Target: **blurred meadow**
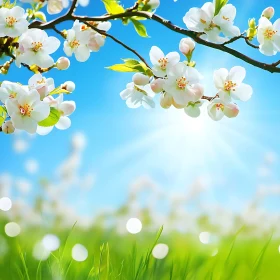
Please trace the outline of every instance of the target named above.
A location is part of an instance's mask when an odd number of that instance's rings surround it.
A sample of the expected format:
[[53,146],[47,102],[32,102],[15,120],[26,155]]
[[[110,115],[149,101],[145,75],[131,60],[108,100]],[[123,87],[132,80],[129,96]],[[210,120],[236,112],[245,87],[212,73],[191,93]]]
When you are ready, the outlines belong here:
[[[70,138],[67,156],[58,163],[53,176],[42,176],[40,170],[40,161],[29,157],[32,152],[33,137],[19,133],[14,136],[11,144],[15,154],[20,158],[27,154],[26,159],[23,163],[23,172],[25,176],[18,177],[6,172],[0,174],[0,220],[0,279],[162,279],[278,279],[280,255],[280,214],[264,209],[265,201],[280,195],[280,184],[270,182],[273,178],[272,170],[278,167],[277,155],[271,152],[266,153],[260,161],[261,165],[256,172],[256,176],[265,183],[256,186],[254,195],[243,206],[242,210],[236,211],[229,205],[223,205],[217,201],[213,204],[207,202],[204,197],[211,187],[210,177],[200,176],[180,190],[165,189],[148,175],[139,176],[130,182],[123,194],[126,199],[117,206],[105,205],[94,211],[84,211],[82,205],[94,203],[96,199],[92,197],[98,178],[94,173],[84,174],[81,166],[89,144],[85,134],[80,132],[74,132]],[[103,195],[109,195],[108,190],[104,190]],[[76,197],[70,196],[74,192]]]
[[[67,131],[55,130],[45,137],[33,136],[18,131],[13,135],[0,135],[1,151],[0,180],[0,280],[86,280],[90,279],[147,280],[221,279],[238,280],[263,279],[280,280],[280,133],[280,114],[278,101],[279,87],[279,77],[250,66],[226,54],[197,45],[194,55],[197,67],[204,77],[205,95],[215,95],[212,79],[213,71],[222,67],[230,68],[237,65],[245,67],[247,71],[246,82],[254,88],[254,94],[250,101],[241,105],[239,116],[235,119],[224,119],[220,122],[214,122],[207,117],[205,111],[199,119],[191,119],[181,110],[164,110],[158,107],[154,110],[128,109],[119,94],[131,80],[132,75],[109,72],[105,67],[120,62],[120,58],[128,58],[132,55],[108,39],[100,52],[92,54],[90,60],[84,64],[71,59],[70,71],[50,71],[46,77],[53,77],[57,86],[71,79],[76,83],[76,91],[65,99],[76,100],[77,109],[71,117],[72,125]],[[153,22],[146,22],[149,39],[138,38],[131,24],[123,27],[119,21],[114,21],[110,32],[140,52],[148,62],[150,48],[154,45],[160,46],[165,53],[178,50],[178,44],[182,37]],[[263,1],[232,1],[237,8],[236,24],[243,30],[247,29],[247,19],[254,17],[258,18],[262,10],[271,4],[276,10],[276,18],[280,18],[279,0]],[[180,26],[184,26],[182,18],[192,6],[201,6],[207,1],[163,0],[157,12]],[[7,79],[25,84],[32,75],[29,71],[11,66]],[[102,2],[92,0],[86,10],[79,6],[76,14],[85,14],[90,11],[99,16],[105,12]],[[243,52],[263,61],[263,55],[236,41],[234,47]],[[133,5],[134,0],[123,0],[126,7]],[[62,47],[55,55],[55,59],[63,55]],[[61,30],[67,26],[62,24]]]

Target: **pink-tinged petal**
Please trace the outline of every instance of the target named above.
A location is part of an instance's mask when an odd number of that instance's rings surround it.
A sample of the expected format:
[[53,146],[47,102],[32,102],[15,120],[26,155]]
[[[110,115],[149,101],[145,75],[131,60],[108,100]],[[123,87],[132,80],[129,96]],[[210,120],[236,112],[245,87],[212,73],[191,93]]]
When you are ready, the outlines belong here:
[[66,116],[62,116],[58,122],[55,126],[57,129],[63,130],[68,129],[71,125],[71,120]]
[[204,90],[203,86],[199,84],[195,84],[193,87],[189,88],[189,90],[191,98],[190,98],[192,102],[195,102],[201,99],[202,95],[203,97]]
[[244,67],[238,66],[236,66],[232,68],[229,73],[228,80],[233,82],[237,84],[237,85],[241,84],[243,80],[244,80],[246,75],[246,71]]
[[150,58],[151,61],[153,65],[155,65],[159,64],[158,60],[165,57],[165,56],[161,49],[156,46],[152,46],[152,47],[149,54]]
[[37,128],[36,133],[42,136],[49,134],[53,129],[54,126],[46,127],[37,126]]
[[39,101],[40,102],[35,103],[33,109],[33,111],[31,113],[31,118],[32,118],[38,122],[39,122],[45,119],[49,116],[50,112],[50,108],[49,105],[43,102]]
[[253,90],[251,86],[242,83],[241,85],[236,88],[235,87],[235,91],[232,91],[231,94],[232,98],[243,101],[248,101],[251,97],[253,93]]
[[224,109],[223,113],[224,111],[225,116],[229,117],[227,118],[232,118],[236,117],[239,113],[239,109],[237,105],[232,103],[230,104],[225,105]]
[[76,105],[74,101],[65,101],[60,104],[59,109],[60,110],[62,111],[64,116],[68,116],[72,114],[75,110],[76,109]]
[[213,77],[214,79],[214,83],[217,89],[223,89],[224,87],[225,82],[228,76],[228,70],[224,68],[220,68],[222,69],[216,70],[214,71],[214,75]]

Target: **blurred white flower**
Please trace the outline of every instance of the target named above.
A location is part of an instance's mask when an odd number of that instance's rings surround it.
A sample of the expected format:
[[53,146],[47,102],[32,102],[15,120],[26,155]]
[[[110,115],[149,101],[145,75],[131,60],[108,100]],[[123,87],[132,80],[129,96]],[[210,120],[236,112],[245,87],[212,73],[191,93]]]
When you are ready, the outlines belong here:
[[84,248],[86,247],[80,244],[76,244],[72,249],[72,257],[75,261],[82,262],[86,260],[88,256],[88,252],[86,248]]
[[162,243],[158,244],[153,248],[152,253],[153,257],[157,259],[164,259],[167,255],[169,251],[169,247],[165,244],[160,244]]
[[142,229],[142,224],[140,220],[136,218],[130,218],[127,222],[126,227],[127,231],[132,234],[136,234],[140,232]]
[[11,237],[15,237],[20,234],[21,230],[20,226],[16,223],[14,222],[10,222],[5,225],[5,232],[7,236]]
[[26,171],[30,174],[34,174],[38,171],[39,165],[38,161],[34,159],[28,159],[25,163],[25,167]]

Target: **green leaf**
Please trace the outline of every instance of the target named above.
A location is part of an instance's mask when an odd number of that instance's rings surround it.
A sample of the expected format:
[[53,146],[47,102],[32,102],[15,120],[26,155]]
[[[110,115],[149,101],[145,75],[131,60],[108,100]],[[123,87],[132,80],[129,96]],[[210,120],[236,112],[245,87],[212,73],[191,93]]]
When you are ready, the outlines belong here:
[[58,110],[52,107],[50,109],[50,113],[48,117],[37,124],[40,126],[44,127],[48,127],[53,126],[59,121],[61,114]]
[[0,125],[1,127],[4,122],[7,116],[7,113],[4,107],[0,106]]
[[106,9],[109,14],[117,14],[124,13],[125,11],[125,9],[120,5],[118,0],[102,0],[102,1],[104,4]]
[[68,94],[72,93],[66,90],[61,88],[61,86],[58,87],[54,89],[54,90],[49,93],[49,95],[62,94]]
[[117,64],[113,65],[105,68],[115,71],[120,72],[140,72],[138,71],[137,71],[133,68],[129,67],[124,64]]
[[228,0],[214,0],[215,6],[215,14],[214,14],[215,16],[219,13],[222,8],[223,7],[227,4]]
[[148,37],[148,36],[145,25],[140,22],[137,20],[131,18],[131,22],[132,22],[137,33],[142,37]]
[[45,14],[42,12],[39,11],[34,13],[35,18],[37,18],[44,22],[48,21],[47,20]]

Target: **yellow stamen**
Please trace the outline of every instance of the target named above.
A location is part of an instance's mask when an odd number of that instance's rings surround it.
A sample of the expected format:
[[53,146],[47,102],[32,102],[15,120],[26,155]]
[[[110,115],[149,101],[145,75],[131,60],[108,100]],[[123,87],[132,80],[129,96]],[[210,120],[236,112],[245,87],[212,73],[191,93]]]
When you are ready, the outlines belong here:
[[224,85],[224,90],[229,92],[229,91],[233,90],[234,91],[236,90],[233,88],[235,88],[237,84],[232,82],[233,81],[226,81]]
[[23,106],[19,106],[20,113],[22,116],[26,116],[30,117],[31,115],[31,113],[33,110],[29,104],[24,104]]
[[15,17],[9,16],[7,17],[6,18],[6,23],[8,27],[13,27],[13,26],[17,21]]
[[41,49],[43,46],[44,45],[40,42],[32,42],[32,49],[34,52],[38,52],[40,49],[41,51]]
[[176,79],[177,85],[178,88],[182,90],[184,90],[186,87],[188,83],[187,79],[184,77],[180,77],[182,78]]
[[161,58],[158,60],[158,64],[159,63],[162,70],[166,70],[166,69],[168,62],[168,58],[164,57],[165,58]]

